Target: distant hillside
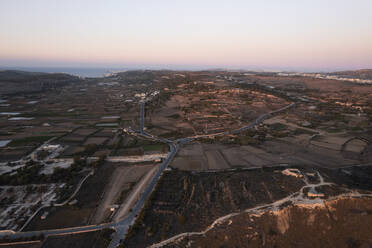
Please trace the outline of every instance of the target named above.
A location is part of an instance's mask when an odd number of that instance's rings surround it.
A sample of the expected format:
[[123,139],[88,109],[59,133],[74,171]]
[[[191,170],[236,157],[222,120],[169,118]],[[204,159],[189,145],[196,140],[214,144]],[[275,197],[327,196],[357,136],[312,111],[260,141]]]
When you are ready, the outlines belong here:
[[332,75],[336,75],[342,77],[348,78],[352,78],[367,79],[372,80],[372,69],[360,69],[362,70],[346,71],[342,71],[338,72],[330,73]]
[[153,80],[154,80],[156,74],[162,73],[160,71],[158,72],[147,70],[132,70],[134,71],[129,71],[117,73],[116,76],[122,80],[129,84],[147,84]]
[[72,82],[76,82],[80,80],[79,78],[68,74],[60,73],[50,73],[30,72],[11,70],[6,70],[4,71],[0,71],[0,84],[1,94],[10,94],[27,93],[38,92],[55,89],[59,87],[63,86]]
[[54,80],[58,81],[65,80],[70,80],[77,79],[77,77],[68,74],[60,73],[51,73],[33,72],[29,72],[13,70],[6,70],[4,71],[0,71],[0,82],[15,82],[19,83],[23,82],[40,81],[48,80],[49,81]]

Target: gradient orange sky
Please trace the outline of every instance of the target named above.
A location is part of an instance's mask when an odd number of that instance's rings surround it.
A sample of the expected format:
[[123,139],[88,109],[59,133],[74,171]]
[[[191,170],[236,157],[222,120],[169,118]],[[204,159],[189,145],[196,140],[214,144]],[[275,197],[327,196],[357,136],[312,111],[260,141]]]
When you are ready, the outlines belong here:
[[176,66],[182,67],[197,66],[204,68],[222,67],[227,68],[258,69],[328,70],[372,68],[372,1],[368,0],[317,0],[309,1],[281,0],[258,0],[202,1],[190,0],[186,1],[166,0],[151,1],[89,0],[32,0],[0,0],[0,66],[101,66],[112,67],[144,65],[169,67]]

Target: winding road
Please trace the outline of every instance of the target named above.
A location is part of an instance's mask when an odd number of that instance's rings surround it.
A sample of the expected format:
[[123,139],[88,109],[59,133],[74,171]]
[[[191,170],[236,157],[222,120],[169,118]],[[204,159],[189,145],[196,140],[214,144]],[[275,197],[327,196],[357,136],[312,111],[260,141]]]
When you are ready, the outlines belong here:
[[331,197],[325,200],[318,198],[309,198],[305,196],[304,189],[308,188],[313,189],[317,187],[334,184],[330,182],[325,182],[324,179],[319,172],[316,172],[320,183],[313,184],[309,182],[305,175],[303,180],[305,184],[299,191],[293,193],[288,196],[274,202],[260,205],[255,207],[246,209],[238,212],[228,214],[217,219],[210,225],[207,228],[200,232],[188,232],[179,234],[155,244],[148,247],[151,248],[158,248],[162,247],[166,245],[170,245],[187,237],[198,236],[206,235],[205,234],[210,231],[217,226],[229,220],[233,217],[242,214],[246,213],[253,214],[260,214],[264,212],[269,211],[275,212],[280,210],[284,203],[290,202],[294,205],[324,205],[326,200],[328,201],[344,197],[356,198],[365,197],[372,197],[372,194],[361,194],[355,191],[350,191],[346,193]]
[[191,142],[197,138],[204,137],[218,136],[230,134],[237,134],[249,129],[253,128],[261,123],[270,116],[274,114],[288,109],[296,105],[293,103],[280,109],[262,115],[253,122],[248,125],[236,130],[207,135],[201,135],[183,138],[174,141],[167,139],[154,136],[144,131],[145,109],[145,102],[141,101],[140,122],[140,129],[132,134],[134,135],[138,135],[168,144],[170,148],[168,155],[159,168],[142,194],[139,200],[129,215],[125,218],[116,222],[107,223],[101,224],[59,229],[23,232],[5,231],[0,233],[0,237],[4,236],[8,236],[8,238],[20,238],[36,236],[43,234],[44,236],[63,235],[97,231],[107,228],[111,228],[117,230],[111,242],[108,247],[113,248],[117,247],[124,238],[129,230],[130,226],[134,224],[137,217],[140,213],[149,197],[153,191],[158,181],[161,177],[163,173],[175,156],[181,145]]

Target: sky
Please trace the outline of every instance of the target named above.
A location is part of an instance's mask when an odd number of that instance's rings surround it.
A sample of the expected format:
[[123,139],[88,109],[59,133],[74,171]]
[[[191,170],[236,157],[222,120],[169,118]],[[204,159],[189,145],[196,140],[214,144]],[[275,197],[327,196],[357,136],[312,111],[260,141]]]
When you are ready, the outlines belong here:
[[37,0],[0,0],[0,66],[53,67],[149,67],[187,69],[204,68],[257,69],[276,70],[325,71],[351,69],[372,68],[372,0],[210,0]]

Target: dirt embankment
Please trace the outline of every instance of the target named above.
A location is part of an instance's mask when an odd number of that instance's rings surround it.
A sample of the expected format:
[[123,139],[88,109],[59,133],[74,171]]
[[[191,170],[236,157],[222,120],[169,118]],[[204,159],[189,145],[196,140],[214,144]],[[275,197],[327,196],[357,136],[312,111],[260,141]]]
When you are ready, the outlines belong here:
[[246,171],[242,170],[238,171],[206,172],[197,173],[180,171],[171,171],[166,173],[160,181],[154,194],[150,205],[137,229],[129,235],[133,235],[127,239],[125,245],[129,247],[144,247],[184,232],[200,231],[211,225],[214,220],[218,218],[234,212],[238,212],[261,204],[270,203],[283,198],[299,190],[305,184],[302,180],[298,178],[283,175],[280,171],[276,172],[273,168],[262,169]]
[[182,247],[191,241],[191,247],[281,247],[341,247],[371,247],[372,243],[372,231],[369,227],[372,222],[372,199],[368,198],[353,199],[351,198],[343,198],[326,202],[323,206],[318,205],[298,206],[290,206],[277,212],[266,212],[261,215],[247,214],[243,214],[235,217],[226,223],[215,228],[203,236],[199,236],[191,237],[190,240],[184,240],[176,247]]

